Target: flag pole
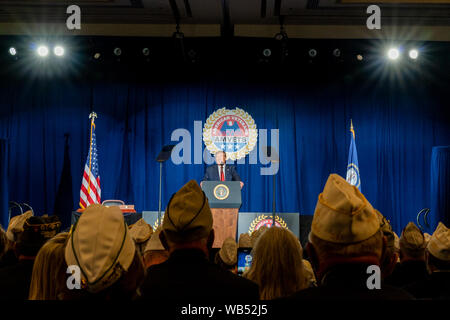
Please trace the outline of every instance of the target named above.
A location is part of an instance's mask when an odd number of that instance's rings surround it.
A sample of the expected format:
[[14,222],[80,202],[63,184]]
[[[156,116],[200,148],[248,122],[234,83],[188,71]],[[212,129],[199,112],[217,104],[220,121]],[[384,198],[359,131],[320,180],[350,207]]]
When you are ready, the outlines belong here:
[[97,117],[97,115],[95,112],[91,112],[89,116],[89,119],[91,119],[90,135],[90,139],[89,158],[89,170],[88,189],[88,196],[90,192],[90,177],[91,173],[92,155],[92,138],[93,128],[95,128],[95,124],[94,122]]

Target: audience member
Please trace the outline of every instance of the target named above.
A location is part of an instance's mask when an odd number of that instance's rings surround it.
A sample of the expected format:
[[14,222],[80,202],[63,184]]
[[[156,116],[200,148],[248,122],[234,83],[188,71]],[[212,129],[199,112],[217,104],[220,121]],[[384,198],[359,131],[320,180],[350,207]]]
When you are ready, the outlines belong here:
[[214,262],[219,266],[224,269],[232,272],[236,274],[237,272],[237,253],[238,247],[236,241],[230,237],[225,239],[220,250],[216,253]]
[[44,244],[48,240],[55,236],[59,231],[61,224],[57,216],[45,217],[30,216],[23,224],[22,231],[13,233],[16,241],[15,249],[18,260],[15,264],[0,269],[0,300],[24,300],[28,299],[31,278],[34,260],[39,250]]
[[0,268],[16,264],[18,260],[17,261],[16,250],[17,240],[20,233],[23,232],[23,226],[26,220],[33,215],[32,211],[30,210],[22,214],[12,217],[9,223],[7,230],[5,234],[6,238],[6,243],[3,255],[0,259]]
[[65,289],[67,277],[67,267],[64,256],[65,254],[65,247],[69,234],[70,233],[64,232],[58,234],[54,237],[46,242],[39,251],[34,262],[29,293],[29,300],[58,300],[60,294],[62,294]]
[[169,252],[170,256],[166,262],[150,267],[144,284],[142,288],[142,295],[144,299],[163,299],[178,300],[183,299],[207,301],[222,298],[258,299],[258,288],[256,284],[231,273],[208,261],[208,256],[214,240],[214,232],[212,228],[212,216],[208,201],[204,193],[195,180],[191,180],[173,195],[166,208],[160,238],[163,245]]
[[399,253],[398,252],[395,245],[395,234],[392,229],[390,223],[378,210],[374,209],[380,220],[381,230],[386,241],[386,245],[383,257],[382,257],[380,266],[382,273],[382,277],[383,279],[391,275],[394,269],[398,262]]
[[247,233],[242,233],[241,235],[240,233],[238,245],[239,248],[250,249],[252,248],[252,243],[250,235]]
[[304,289],[308,286],[302,262],[302,249],[299,241],[290,230],[279,227],[271,227],[264,231],[257,240],[252,251],[253,260],[250,268],[243,276],[257,283],[259,287],[260,300],[272,300],[289,296],[300,290]]
[[[371,205],[355,186],[351,185],[341,177],[335,174],[330,174],[323,191],[319,196],[311,227],[307,248],[311,262],[314,268],[319,286],[315,288],[309,288],[296,293],[293,297],[297,299],[317,299],[321,300],[334,299],[407,299],[412,298],[408,293],[398,288],[387,286],[382,283],[380,274],[376,272],[381,263],[383,255],[386,249],[386,240],[381,229],[380,220],[377,214]],[[368,271],[370,266],[375,269],[375,276],[378,280],[370,282],[368,278],[374,273]],[[368,288],[368,282],[375,287],[373,290]],[[374,289],[377,285],[381,289]]]
[[154,233],[153,233],[144,250],[143,260],[146,269],[148,269],[150,266],[160,264],[164,262],[168,259],[169,255],[168,251],[164,248],[160,240],[159,235],[161,232],[161,227],[158,227]]
[[409,222],[402,232],[400,240],[400,260],[391,276],[386,279],[386,283],[400,287],[407,285],[420,280],[424,280],[427,276],[427,272],[425,260],[425,254],[426,242],[423,234],[417,226],[413,222]]
[[441,222],[439,222],[438,226],[428,242],[425,254],[429,276],[427,279],[423,279],[412,284],[405,286],[404,288],[413,294],[417,299],[450,300],[450,230]]
[[139,252],[141,256],[143,256],[144,250],[148,241],[153,233],[153,230],[151,226],[142,218],[128,228],[129,229],[130,235],[135,242],[137,249]]
[[2,259],[6,252],[8,251],[9,241],[7,238],[6,233],[0,224],[0,261],[2,261]]
[[97,204],[92,204],[86,208],[73,228],[65,249],[65,259],[68,266],[75,265],[80,268],[82,289],[78,290],[66,290],[62,299],[129,300],[139,297],[139,288],[145,276],[145,270],[139,253],[133,240],[130,235],[121,210],[117,207],[107,207]]

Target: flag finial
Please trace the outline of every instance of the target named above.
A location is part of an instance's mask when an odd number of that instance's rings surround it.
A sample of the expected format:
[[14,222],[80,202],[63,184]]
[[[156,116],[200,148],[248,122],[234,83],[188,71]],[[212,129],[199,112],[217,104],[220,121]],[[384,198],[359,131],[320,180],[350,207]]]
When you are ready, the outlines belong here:
[[352,118],[351,120],[351,125],[350,130],[352,133],[353,135],[354,140],[355,138],[355,132],[353,127]]
[[96,113],[95,112],[91,112],[89,115],[89,119],[91,119],[96,120],[94,119],[98,117]]

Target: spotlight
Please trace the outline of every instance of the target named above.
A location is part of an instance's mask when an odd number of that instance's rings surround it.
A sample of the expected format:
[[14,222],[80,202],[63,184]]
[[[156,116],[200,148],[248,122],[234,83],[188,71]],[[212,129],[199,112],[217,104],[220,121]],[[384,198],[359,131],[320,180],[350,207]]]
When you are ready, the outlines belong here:
[[143,48],[142,53],[144,56],[149,56],[150,52],[149,48]]
[[363,60],[363,56],[360,54],[359,53],[356,57],[358,61],[362,61]]
[[317,50],[313,49],[310,49],[308,53],[311,58],[313,58],[317,56]]
[[399,50],[395,48],[390,48],[392,49],[389,49],[387,54],[389,59],[392,60],[397,60],[399,58],[400,54]]
[[37,48],[37,52],[39,56],[43,57],[47,56],[49,51],[47,46],[40,46]]
[[121,48],[118,48],[118,47],[113,50],[115,51],[113,51],[116,56],[120,56],[122,53],[122,52]]
[[267,48],[263,50],[263,56],[268,57],[270,57],[272,53],[271,50],[272,49]]
[[341,56],[341,52],[340,49],[337,48],[333,50],[333,54],[335,57],[339,57]]
[[63,47],[61,46],[55,46],[54,49],[54,54],[57,56],[63,56],[65,51]]
[[93,57],[94,57],[94,59],[98,60],[100,58],[101,54],[97,52],[96,52]]
[[9,48],[9,51],[10,55],[15,56],[17,53],[16,49],[14,47],[10,47],[12,48]]
[[419,53],[418,50],[414,49],[413,49],[409,51],[409,57],[414,60],[418,58]]

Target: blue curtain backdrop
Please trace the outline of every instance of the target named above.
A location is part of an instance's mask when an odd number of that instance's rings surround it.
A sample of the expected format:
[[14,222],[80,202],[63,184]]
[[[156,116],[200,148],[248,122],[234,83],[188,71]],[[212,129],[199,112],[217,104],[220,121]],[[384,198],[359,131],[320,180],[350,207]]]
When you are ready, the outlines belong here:
[[0,224],[5,230],[8,225],[8,200],[9,196],[8,187],[9,187],[8,182],[8,141],[4,139],[0,139]]
[[431,158],[431,186],[430,190],[431,198],[431,207],[430,217],[431,215],[430,227],[434,230],[440,220],[449,227],[450,221],[450,146],[439,146],[433,148]]
[[[450,145],[449,119],[444,117],[447,93],[418,79],[399,85],[384,83],[372,87],[358,80],[346,79],[278,82],[274,81],[247,81],[237,74],[231,78],[209,78],[192,80],[139,82],[124,81],[94,82],[79,82],[47,80],[4,83],[0,89],[0,137],[10,138],[9,177],[10,200],[32,204],[37,214],[52,213],[64,161],[64,133],[70,134],[70,156],[74,209],[78,208],[79,191],[89,138],[89,113],[92,107],[98,114],[96,127],[102,194],[102,199],[122,199],[127,203],[134,203],[138,211],[158,209],[159,168],[155,159],[163,145],[170,144],[171,133],[177,128],[186,128],[194,136],[194,120],[204,121],[217,108],[244,108],[255,120],[259,129],[280,129],[280,168],[277,178],[277,211],[313,214],[317,199],[329,174],[335,172],[345,177],[349,144],[349,124],[352,117],[356,133],[362,188],[369,201],[391,220],[394,229],[398,232],[410,221],[414,221],[418,210],[430,206],[430,159],[433,145]],[[272,177],[259,175],[261,165],[250,165],[246,163],[238,165],[238,171],[245,182],[242,211],[270,212],[272,207]],[[163,181],[163,208],[174,192],[190,179],[201,180],[205,169],[205,164],[176,165],[169,161],[164,164]]]

